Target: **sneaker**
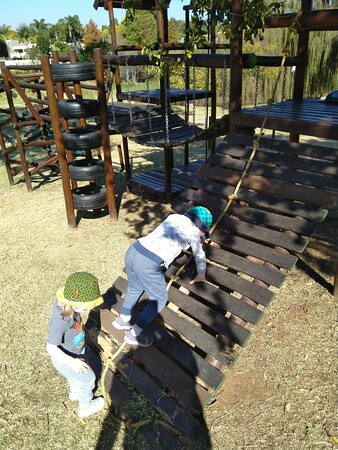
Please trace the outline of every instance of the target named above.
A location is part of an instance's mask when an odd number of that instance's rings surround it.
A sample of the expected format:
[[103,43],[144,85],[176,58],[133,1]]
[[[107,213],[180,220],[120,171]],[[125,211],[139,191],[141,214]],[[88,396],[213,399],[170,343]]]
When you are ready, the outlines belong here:
[[116,329],[121,330],[129,330],[132,326],[129,321],[123,321],[121,317],[119,315],[112,323],[112,324]]
[[72,401],[77,401],[78,399],[77,394],[71,391],[69,391],[69,400]]
[[104,399],[103,397],[99,397],[91,400],[87,406],[83,407],[84,408],[79,407],[78,411],[78,415],[80,418],[84,418],[92,415],[102,410],[104,406]]
[[137,346],[145,347],[149,347],[153,342],[153,336],[148,333],[142,333],[138,336],[134,336],[129,329],[124,336],[124,341],[130,345]]

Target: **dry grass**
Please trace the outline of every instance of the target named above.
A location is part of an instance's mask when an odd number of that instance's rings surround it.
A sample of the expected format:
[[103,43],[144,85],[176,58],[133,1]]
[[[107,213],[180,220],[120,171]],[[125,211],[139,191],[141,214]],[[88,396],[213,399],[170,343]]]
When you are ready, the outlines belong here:
[[[78,230],[67,229],[60,179],[54,178],[32,193],[28,193],[23,182],[9,188],[3,164],[0,168],[0,231],[1,235],[0,252],[1,317],[0,364],[0,449],[95,449],[105,416],[104,412],[94,418],[80,422],[75,415],[75,406],[68,401],[66,385],[53,369],[45,352],[45,344],[52,299],[57,288],[73,271],[84,270],[92,272],[99,277],[102,291],[108,289],[117,277],[122,274],[124,254],[128,245],[138,236],[150,230],[162,217],[166,207],[155,202],[133,196],[123,197],[119,220],[113,223],[106,217],[94,220],[82,219]],[[307,275],[301,267],[297,267],[290,275],[261,322],[256,328],[248,345],[243,351],[234,369],[228,372],[223,391],[216,402],[205,411],[205,418],[214,449],[322,449],[334,447],[334,385],[335,379],[334,302],[327,290]],[[337,222],[327,220],[318,231],[322,241],[313,238],[303,259],[330,284],[333,277],[332,262],[334,253],[332,240],[336,239]],[[108,429],[115,442],[112,448],[138,448],[137,444],[125,439],[125,426],[116,418]],[[153,150],[138,149],[134,147],[131,154],[143,154],[143,158],[136,158],[134,163],[144,166],[161,161]],[[206,448],[207,439],[202,437],[186,444],[191,448]],[[122,176],[118,175],[119,186],[123,185]]]

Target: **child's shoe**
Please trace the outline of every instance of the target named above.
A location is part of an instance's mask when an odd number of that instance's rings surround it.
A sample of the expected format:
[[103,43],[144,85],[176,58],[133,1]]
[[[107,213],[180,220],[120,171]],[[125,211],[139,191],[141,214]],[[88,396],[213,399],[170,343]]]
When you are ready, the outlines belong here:
[[150,334],[146,333],[142,333],[138,336],[134,336],[130,329],[128,330],[125,335],[124,337],[124,341],[130,345],[137,346],[145,347],[149,347],[153,342],[153,338]]
[[103,397],[99,397],[95,399],[92,399],[89,403],[84,406],[79,405],[78,414],[79,418],[84,418],[92,415],[102,410],[104,406],[104,399]]
[[112,324],[116,329],[121,330],[129,330],[132,326],[129,321],[123,321],[123,320],[119,315],[112,323]]

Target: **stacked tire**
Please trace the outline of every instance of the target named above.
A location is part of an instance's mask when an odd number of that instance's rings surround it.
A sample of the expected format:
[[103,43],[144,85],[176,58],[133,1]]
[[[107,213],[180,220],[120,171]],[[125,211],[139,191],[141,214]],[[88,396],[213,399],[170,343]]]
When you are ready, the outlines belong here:
[[[90,210],[101,209],[107,205],[107,194],[105,186],[105,178],[104,163],[101,159],[86,158],[79,160],[75,160],[69,163],[69,172],[71,180],[80,181],[90,181],[90,184],[72,189],[74,208],[78,210]],[[102,138],[100,128],[96,125],[86,125],[88,126],[77,128],[72,128],[63,132],[64,148],[74,151],[81,151],[96,149],[102,145]],[[84,63],[60,64],[51,64],[52,70],[53,80],[57,82],[63,82],[95,80],[95,64],[90,62]],[[99,116],[100,112],[99,104],[98,100],[80,99],[73,100],[63,100],[58,103],[59,114],[66,120],[85,118],[95,118]]]

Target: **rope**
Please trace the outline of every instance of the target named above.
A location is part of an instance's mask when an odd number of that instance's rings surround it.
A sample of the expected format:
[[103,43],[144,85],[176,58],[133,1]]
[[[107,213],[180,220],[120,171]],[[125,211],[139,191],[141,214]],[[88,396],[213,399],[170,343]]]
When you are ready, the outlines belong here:
[[102,353],[101,351],[101,356],[104,368],[101,378],[101,387],[103,395],[104,398],[107,405],[111,404],[110,403],[110,401],[105,385],[105,381],[108,370],[110,369],[114,372],[117,366],[115,362],[114,361],[118,356],[124,349],[126,346],[126,342],[123,342],[118,348],[114,354],[112,356],[111,352],[106,349],[104,349]]

